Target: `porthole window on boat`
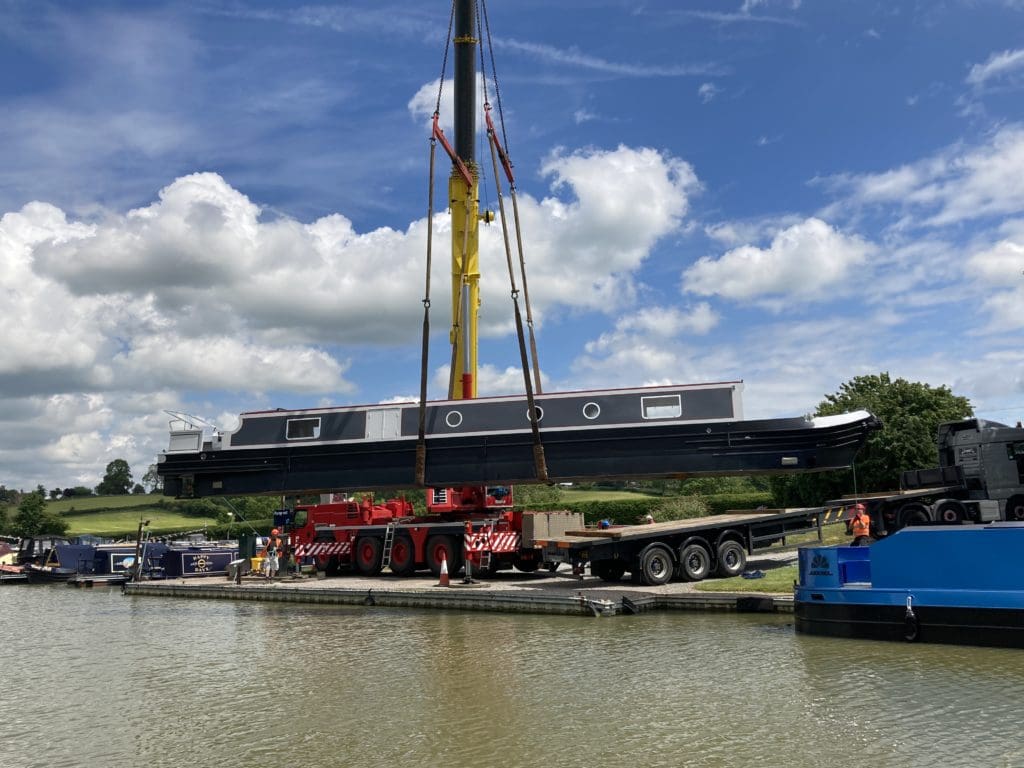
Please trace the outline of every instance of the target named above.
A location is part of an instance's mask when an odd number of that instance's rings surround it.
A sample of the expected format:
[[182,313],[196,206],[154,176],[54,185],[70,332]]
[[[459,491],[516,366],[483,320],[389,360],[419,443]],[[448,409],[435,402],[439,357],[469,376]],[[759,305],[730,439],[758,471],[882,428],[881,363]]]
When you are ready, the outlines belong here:
[[681,417],[681,397],[678,393],[674,395],[646,396],[641,398],[642,404],[642,417],[645,419],[653,419],[676,418]]
[[583,406],[583,414],[586,419],[593,420],[597,418],[600,414],[600,407],[597,403],[589,402]]
[[[536,406],[536,419],[539,423],[543,419],[544,415],[543,407]],[[526,417],[528,421],[531,419],[530,409],[527,409],[526,413]]]
[[287,420],[286,438],[289,440],[299,440],[318,439],[320,435],[321,423],[321,419],[318,417],[314,418],[292,419]]
[[458,411],[451,411],[446,414],[445,421],[448,427],[452,428],[456,428],[460,426],[463,419],[462,414]]

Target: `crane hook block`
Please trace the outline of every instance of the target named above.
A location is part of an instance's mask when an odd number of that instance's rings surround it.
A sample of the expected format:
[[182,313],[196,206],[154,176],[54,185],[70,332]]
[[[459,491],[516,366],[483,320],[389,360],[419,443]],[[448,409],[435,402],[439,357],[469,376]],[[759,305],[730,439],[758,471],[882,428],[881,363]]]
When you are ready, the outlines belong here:
[[495,219],[495,213],[489,210],[485,210],[479,214],[479,218],[483,223],[488,224],[492,223]]

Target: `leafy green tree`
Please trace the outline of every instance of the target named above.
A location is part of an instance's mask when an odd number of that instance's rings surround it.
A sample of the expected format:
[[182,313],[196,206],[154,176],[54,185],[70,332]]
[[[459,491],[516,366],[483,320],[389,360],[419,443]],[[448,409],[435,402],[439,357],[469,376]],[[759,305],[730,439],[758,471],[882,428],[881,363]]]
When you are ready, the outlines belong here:
[[144,486],[140,483],[136,483],[132,490],[132,494],[138,495],[141,494],[146,494],[146,490]]
[[93,495],[93,490],[84,486],[78,486],[71,488],[65,488],[62,495],[66,498],[77,497],[88,497]]
[[16,535],[23,537],[29,537],[43,535],[64,535],[69,527],[69,523],[57,513],[46,508],[45,499],[39,494],[33,493],[27,495],[23,498],[13,519],[13,529]]
[[150,464],[142,479],[142,484],[147,487],[152,494],[163,490],[163,484],[162,479],[157,473],[157,464]]
[[8,513],[8,508],[5,504],[0,504],[0,534],[5,535],[9,535],[11,532],[11,524]]
[[818,406],[815,416],[835,415],[860,409],[869,410],[882,421],[882,428],[871,435],[857,457],[853,470],[772,477],[771,488],[775,502],[781,506],[816,505],[845,494],[898,489],[901,472],[913,469],[937,466],[937,428],[940,422],[959,420],[970,416],[972,409],[968,399],[954,394],[947,386],[936,387],[900,378],[893,380],[887,372],[875,375],[859,376],[841,385],[839,392],[827,396]]
[[61,496],[63,492],[61,488],[57,487],[49,490],[49,496],[51,500],[55,500]]
[[105,476],[96,489],[97,495],[127,495],[132,487],[132,477],[129,465],[124,459],[116,459],[107,465]]

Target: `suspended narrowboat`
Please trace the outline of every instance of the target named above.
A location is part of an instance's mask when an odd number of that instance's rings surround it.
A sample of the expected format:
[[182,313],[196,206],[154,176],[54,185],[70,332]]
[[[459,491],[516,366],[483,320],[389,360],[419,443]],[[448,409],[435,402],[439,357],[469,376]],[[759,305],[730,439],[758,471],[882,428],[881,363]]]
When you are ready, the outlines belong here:
[[[866,410],[838,416],[743,420],[740,382],[543,394],[535,396],[533,412],[525,395],[429,402],[423,408],[425,470],[419,479],[416,469],[421,411],[418,403],[249,412],[241,414],[236,430],[206,434],[200,421],[174,413],[168,449],[157,460],[166,496],[280,494],[357,488],[367,490],[424,484],[433,487],[546,481],[557,482],[620,477],[641,478],[827,470],[849,466],[868,434],[880,423]],[[543,449],[544,473],[538,465],[538,449]]]

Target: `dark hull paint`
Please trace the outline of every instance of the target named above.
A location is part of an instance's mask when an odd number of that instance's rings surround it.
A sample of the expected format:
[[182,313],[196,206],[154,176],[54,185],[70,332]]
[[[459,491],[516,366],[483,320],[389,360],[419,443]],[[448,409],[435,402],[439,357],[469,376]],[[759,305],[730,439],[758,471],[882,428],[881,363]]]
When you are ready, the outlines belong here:
[[[540,433],[550,481],[622,477],[668,477],[694,475],[811,471],[848,467],[878,420],[870,416],[850,423],[814,428],[802,418],[714,423],[684,423]],[[193,496],[295,493],[352,488],[373,489],[415,485],[416,439],[325,445],[302,444],[254,449],[232,448],[195,453],[169,453],[161,457],[159,468],[166,495]],[[496,434],[427,439],[425,485],[434,486],[535,482],[538,476],[530,434]]]
[[79,573],[75,569],[46,566],[36,566],[31,564],[26,566],[24,572],[30,583],[47,583],[66,582]]
[[795,605],[795,627],[797,632],[823,636],[913,642],[1001,647],[1024,648],[1024,611],[1013,609],[958,607],[914,606],[912,619],[908,620],[906,607],[896,605],[846,604],[797,601]]

